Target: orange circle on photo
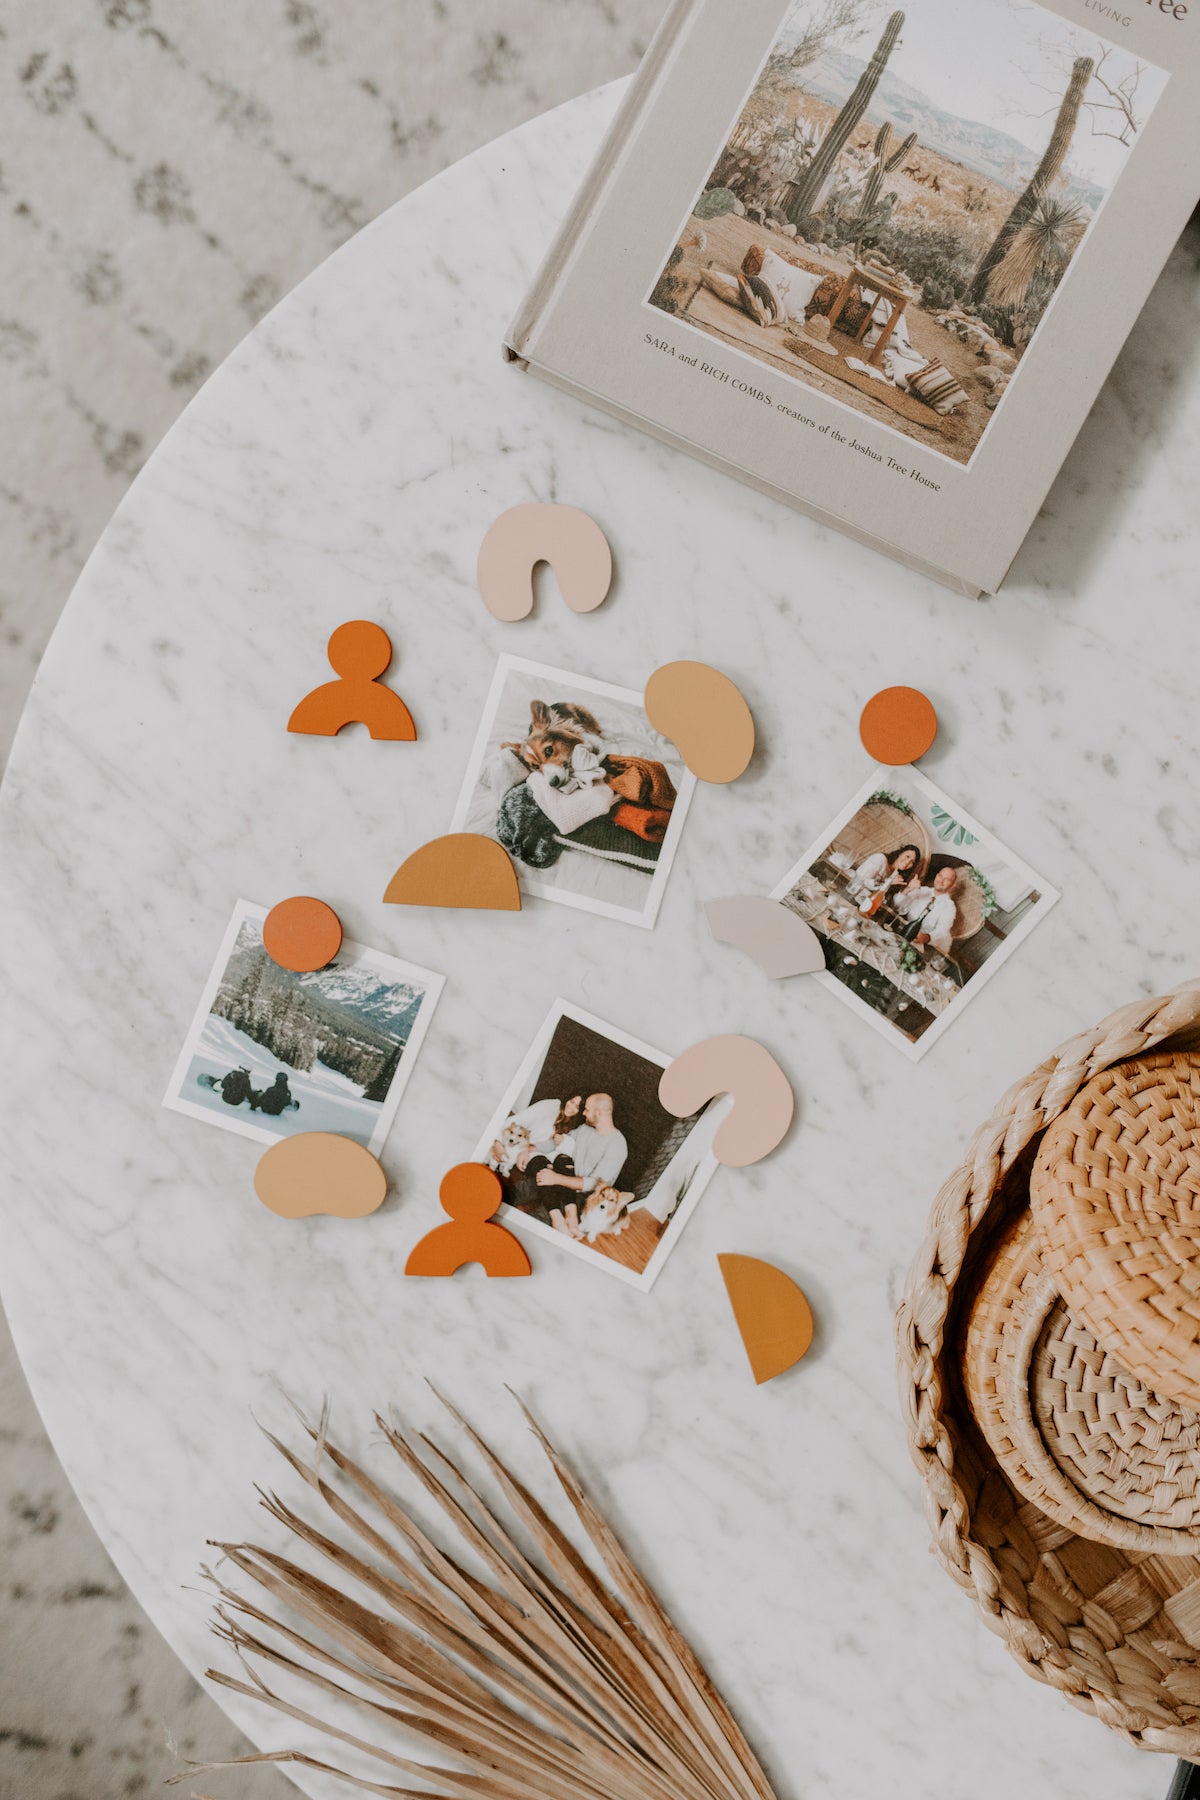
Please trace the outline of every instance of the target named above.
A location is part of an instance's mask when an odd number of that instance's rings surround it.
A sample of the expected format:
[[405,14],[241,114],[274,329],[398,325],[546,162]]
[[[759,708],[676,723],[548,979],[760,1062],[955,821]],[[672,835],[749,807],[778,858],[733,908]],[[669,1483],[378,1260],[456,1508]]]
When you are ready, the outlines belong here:
[[337,955],[342,943],[342,926],[337,914],[327,903],[313,897],[295,896],[277,903],[268,913],[263,925],[263,946],[275,963],[293,973],[311,972],[325,967]]
[[932,746],[937,732],[937,714],[930,700],[921,691],[905,686],[895,686],[877,692],[864,707],[860,720],[860,737],[869,755],[877,761],[890,766],[902,766],[914,762]]

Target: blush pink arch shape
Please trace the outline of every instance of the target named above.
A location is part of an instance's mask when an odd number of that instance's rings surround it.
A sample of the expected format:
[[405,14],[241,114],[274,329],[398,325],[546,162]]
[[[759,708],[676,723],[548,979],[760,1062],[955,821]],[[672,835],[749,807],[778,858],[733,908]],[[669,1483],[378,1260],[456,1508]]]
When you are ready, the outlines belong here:
[[477,582],[485,604],[494,617],[509,623],[528,617],[534,605],[533,570],[544,561],[553,569],[564,602],[577,614],[597,609],[607,596],[612,580],[612,557],[607,537],[593,519],[580,509],[564,504],[528,503],[509,508],[496,519],[485,535],[478,554]]
[[659,1101],[670,1114],[683,1119],[720,1094],[730,1094],[734,1105],[713,1136],[712,1153],[723,1166],[743,1167],[758,1161],[774,1150],[786,1135],[794,1113],[795,1097],[789,1080],[772,1055],[758,1041],[738,1034],[711,1037],[695,1044],[675,1058],[662,1075],[659,1087]]

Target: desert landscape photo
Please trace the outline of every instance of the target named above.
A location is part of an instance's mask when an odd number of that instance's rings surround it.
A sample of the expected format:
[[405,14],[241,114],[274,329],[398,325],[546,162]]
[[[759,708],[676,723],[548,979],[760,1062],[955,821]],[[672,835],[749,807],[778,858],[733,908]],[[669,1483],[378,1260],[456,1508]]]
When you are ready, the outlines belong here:
[[1026,0],[975,0],[969,23],[953,0],[917,0],[890,12],[883,0],[795,0],[647,298],[649,303],[860,413],[961,463],[969,462],[1011,383],[1080,243],[1123,169],[1165,84],[1165,73]]

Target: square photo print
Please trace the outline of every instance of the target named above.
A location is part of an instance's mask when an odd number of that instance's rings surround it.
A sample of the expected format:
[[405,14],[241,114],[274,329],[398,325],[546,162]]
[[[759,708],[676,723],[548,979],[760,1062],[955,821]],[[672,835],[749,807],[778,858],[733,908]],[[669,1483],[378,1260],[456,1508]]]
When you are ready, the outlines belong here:
[[[968,15],[957,0],[905,0],[902,12],[883,0],[793,0],[735,119],[711,118],[712,162],[696,171],[696,197],[645,303],[768,370],[843,407],[849,433],[855,415],[962,465],[968,464],[993,423],[1091,227],[1134,155],[1168,81],[1166,73],[1098,33],[1030,0],[973,0]],[[1128,21],[1089,0],[1093,14]]]
[[808,923],[821,941],[826,968],[815,976],[915,1061],[924,1053],[1059,898],[1057,891],[915,768],[879,768],[771,894]]
[[443,976],[346,941],[328,967],[298,975],[275,964],[262,945],[266,909],[241,899],[226,932],[163,1102],[165,1106],[267,1144],[301,1132],[324,1131],[350,1138],[377,1154],[382,1148],[443,985]]
[[547,1241],[644,1291],[650,1288],[718,1165],[710,1150],[714,1131],[730,1105],[724,1096],[688,1118],[677,1119],[660,1105],[657,1086],[671,1058],[561,999],[555,1003],[485,1131],[473,1157],[499,1173],[506,1201],[499,1216],[504,1223]]
[[450,829],[492,836],[512,855],[523,892],[648,928],[654,924],[696,781],[671,743],[651,728],[639,693],[507,655],[499,659]]

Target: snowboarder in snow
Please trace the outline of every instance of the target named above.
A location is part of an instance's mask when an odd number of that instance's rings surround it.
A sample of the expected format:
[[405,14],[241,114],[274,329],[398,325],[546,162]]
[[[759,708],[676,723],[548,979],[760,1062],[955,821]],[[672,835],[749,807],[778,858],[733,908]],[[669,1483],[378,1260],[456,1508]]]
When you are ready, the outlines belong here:
[[251,1094],[251,1107],[270,1116],[278,1116],[286,1110],[298,1110],[299,1102],[292,1097],[285,1073],[281,1070],[277,1074],[271,1087]]
[[239,1066],[220,1077],[202,1073],[198,1078],[198,1084],[220,1093],[225,1104],[235,1107],[248,1100],[254,1105],[254,1094],[248,1069],[243,1066]]

